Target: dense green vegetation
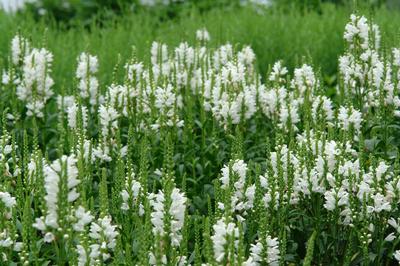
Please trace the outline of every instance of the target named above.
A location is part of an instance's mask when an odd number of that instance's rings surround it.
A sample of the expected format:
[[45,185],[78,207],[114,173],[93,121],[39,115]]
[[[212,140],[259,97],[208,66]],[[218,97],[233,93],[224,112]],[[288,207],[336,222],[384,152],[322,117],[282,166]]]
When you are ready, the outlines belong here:
[[43,1],[45,10],[32,6],[14,15],[0,14],[0,74],[0,265],[76,265],[80,266],[105,265],[237,266],[280,265],[392,265],[400,260],[400,52],[399,45],[400,13],[394,9],[387,9],[382,1],[319,1],[315,0],[279,1],[268,7],[241,5],[239,1],[188,1],[164,6],[131,8],[130,1],[112,1],[102,0],[72,1],[68,12],[56,1]]

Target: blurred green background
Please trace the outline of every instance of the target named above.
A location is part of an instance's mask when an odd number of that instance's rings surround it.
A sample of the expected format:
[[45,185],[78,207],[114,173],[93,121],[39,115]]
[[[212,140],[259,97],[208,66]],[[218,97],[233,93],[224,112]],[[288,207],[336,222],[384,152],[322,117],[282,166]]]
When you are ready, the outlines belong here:
[[206,12],[212,9],[219,8],[238,8],[245,5],[252,5],[258,9],[266,8],[295,9],[301,12],[313,10],[317,11],[321,11],[324,4],[329,3],[342,6],[362,8],[368,7],[373,8],[387,6],[391,8],[400,6],[400,1],[396,0],[300,0],[33,0],[33,3],[27,5],[29,10],[38,17],[46,15],[51,16],[58,21],[62,21],[72,23],[77,19],[82,23],[89,23],[93,18],[102,19],[106,17],[118,15],[124,15],[131,13],[137,13],[149,11],[149,9],[155,10],[160,16],[172,18],[178,16],[182,10],[189,8],[194,8],[201,12]]

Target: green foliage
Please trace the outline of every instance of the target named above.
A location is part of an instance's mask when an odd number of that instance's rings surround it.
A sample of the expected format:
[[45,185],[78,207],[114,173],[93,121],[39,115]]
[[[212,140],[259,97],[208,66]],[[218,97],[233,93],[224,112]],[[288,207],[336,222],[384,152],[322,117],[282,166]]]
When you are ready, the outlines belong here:
[[238,7],[240,4],[240,0],[203,0],[173,1],[168,4],[162,4],[164,0],[163,1],[155,0],[156,5],[142,5],[140,0],[52,0],[38,0],[27,4],[27,12],[31,13],[36,20],[45,19],[52,19],[58,23],[62,23],[71,26],[81,23],[88,25],[94,21],[100,23],[105,20],[126,14],[149,12],[154,16],[160,19],[171,19],[182,16],[181,12],[187,9],[195,9],[202,13],[217,8],[221,8]]
[[[16,32],[28,38],[33,47],[45,47],[54,54],[53,67],[44,69],[54,78],[53,94],[43,108],[44,117],[27,116],[27,102],[17,97],[18,85],[11,80],[1,85],[0,108],[1,112],[0,169],[1,214],[7,219],[0,219],[1,238],[10,235],[12,243],[22,243],[21,250],[0,247],[2,258],[39,265],[76,265],[81,254],[100,243],[103,256],[94,265],[148,265],[151,256],[156,265],[176,265],[185,259],[189,265],[244,265],[260,249],[261,265],[268,265],[271,253],[277,255],[280,265],[381,265],[393,263],[393,254],[399,249],[400,237],[391,242],[384,239],[399,230],[388,223],[389,218],[399,218],[400,185],[398,148],[400,141],[397,92],[391,94],[389,90],[399,86],[399,63],[393,63],[391,47],[397,45],[400,14],[383,8],[367,9],[382,30],[383,49],[377,49],[376,57],[393,68],[393,73],[383,69],[391,86],[379,84],[368,75],[347,83],[338,68],[338,56],[345,54],[360,56],[359,38],[354,49],[343,41],[343,30],[351,11],[347,5],[336,6],[315,1],[296,1],[294,9],[282,1],[283,8],[257,10],[252,7],[240,7],[236,2],[215,8],[210,0],[165,9],[126,13],[130,1],[101,1],[71,2],[71,12],[54,11],[53,18],[38,18],[29,13],[19,14],[14,18],[0,14],[0,28],[5,34],[0,41],[1,69],[10,75],[24,75],[23,62],[12,63],[9,43]],[[233,70],[224,86],[218,87],[225,66],[214,67],[214,51],[229,41],[234,47],[230,68],[235,69],[247,43],[254,49],[257,60],[246,65],[241,84],[233,82]],[[90,77],[81,80],[77,75],[77,58],[83,50],[98,56],[100,67],[94,76],[98,77],[100,94],[93,103],[83,96],[80,81],[89,82]],[[244,120],[248,107],[242,97],[239,122],[233,124],[231,116],[224,122],[208,104],[220,109],[253,87],[255,112]],[[58,189],[56,195],[60,225],[46,228],[48,232],[32,225],[49,213],[49,187]],[[162,109],[157,101],[164,98],[155,91],[166,88],[171,83],[171,94],[181,96],[182,106],[174,98],[171,109]],[[213,102],[205,92],[205,75],[213,85],[227,95],[225,102]],[[177,46],[185,40],[195,56],[193,66],[186,62],[180,64]],[[149,51],[153,41],[169,44],[169,58],[161,63],[162,54],[156,54],[156,64]],[[77,108],[75,126],[71,126],[70,113],[57,96],[73,96]],[[90,211],[92,221],[81,230],[75,228],[78,206]],[[276,79],[272,78],[272,64],[281,59],[289,71]],[[210,32],[211,42],[195,40],[195,31],[204,27]],[[129,67],[140,62],[148,72],[129,78]],[[167,61],[172,73],[158,76],[157,67]],[[166,122],[172,109],[172,116],[185,122],[182,127]],[[190,78],[178,85],[180,66]],[[43,1],[48,10],[60,8],[55,1]],[[160,231],[156,227],[161,204],[163,218]],[[111,84],[125,86],[126,91],[113,92]],[[17,202],[8,208],[9,198],[4,192],[10,192]],[[81,21],[79,17],[100,14],[98,19]],[[199,72],[202,80],[201,85],[190,85]],[[372,192],[359,193],[364,180]],[[181,228],[175,215],[179,211],[183,214]],[[356,58],[367,69],[373,63]],[[77,18],[74,25],[57,21]],[[114,10],[108,20],[103,20],[107,10]],[[79,198],[68,200],[74,192],[79,192]],[[226,239],[221,251],[214,247]],[[60,180],[56,185],[48,183],[55,177]],[[368,48],[375,46],[371,36]],[[112,116],[107,108],[115,111],[117,117]],[[98,230],[100,224],[106,228],[105,232]],[[202,59],[203,47],[208,60]],[[84,2],[89,6],[80,11]]]

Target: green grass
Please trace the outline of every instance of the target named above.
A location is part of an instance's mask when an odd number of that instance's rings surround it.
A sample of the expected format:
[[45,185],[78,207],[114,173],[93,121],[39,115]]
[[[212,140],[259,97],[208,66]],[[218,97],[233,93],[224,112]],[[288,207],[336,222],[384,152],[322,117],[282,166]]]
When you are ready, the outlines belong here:
[[[40,46],[44,43],[55,55],[54,70],[54,76],[57,86],[63,86],[68,89],[73,85],[74,70],[76,58],[80,52],[86,50],[99,56],[100,62],[100,69],[99,78],[102,85],[109,84],[112,80],[112,71],[121,54],[121,62],[125,62],[131,54],[132,46],[136,47],[139,59],[148,60],[149,48],[153,40],[158,40],[174,47],[182,41],[194,42],[196,28],[206,27],[212,36],[211,47],[228,42],[238,46],[249,45],[254,49],[258,59],[257,63],[262,74],[267,72],[268,67],[276,61],[282,59],[287,66],[291,69],[304,62],[312,63],[328,77],[335,75],[337,68],[337,59],[344,49],[343,30],[351,12],[347,8],[330,5],[324,5],[322,11],[318,13],[313,11],[306,14],[293,10],[287,13],[276,10],[268,10],[256,11],[251,8],[216,9],[200,14],[197,10],[184,9],[174,19],[164,19],[156,13],[145,12],[140,14],[130,14],[104,22],[101,26],[93,24],[89,27],[78,26],[67,28],[48,21],[35,22],[28,13],[12,17],[2,14],[0,18],[0,28],[2,35],[0,42],[0,52],[2,58],[9,53],[9,44],[11,39],[18,31],[31,39],[34,45]],[[395,45],[398,41],[398,30],[400,26],[400,13],[384,9],[379,9],[372,12],[363,12],[380,25],[383,37],[384,45],[389,47]]]

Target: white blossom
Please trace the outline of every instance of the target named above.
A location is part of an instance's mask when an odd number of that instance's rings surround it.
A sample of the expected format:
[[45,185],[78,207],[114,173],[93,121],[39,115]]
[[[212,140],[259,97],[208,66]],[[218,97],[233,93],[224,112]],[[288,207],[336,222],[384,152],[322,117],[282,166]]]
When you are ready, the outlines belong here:
[[210,40],[210,36],[208,31],[206,30],[208,29],[202,28],[204,29],[200,29],[196,31],[196,39],[200,41],[207,42]]
[[9,192],[1,192],[0,190],[0,199],[4,204],[6,208],[11,208],[15,206],[16,204],[16,200],[14,196],[13,198]]
[[[225,258],[229,258],[231,254],[225,254],[225,246],[229,244],[227,241],[227,237],[229,236],[234,239],[238,239],[239,235],[239,231],[235,224],[231,222],[227,223],[224,219],[219,219],[213,226],[214,233],[211,237],[211,239],[213,243],[214,257],[218,263],[222,263],[224,259]],[[236,244],[236,240],[234,240],[235,242]]]

